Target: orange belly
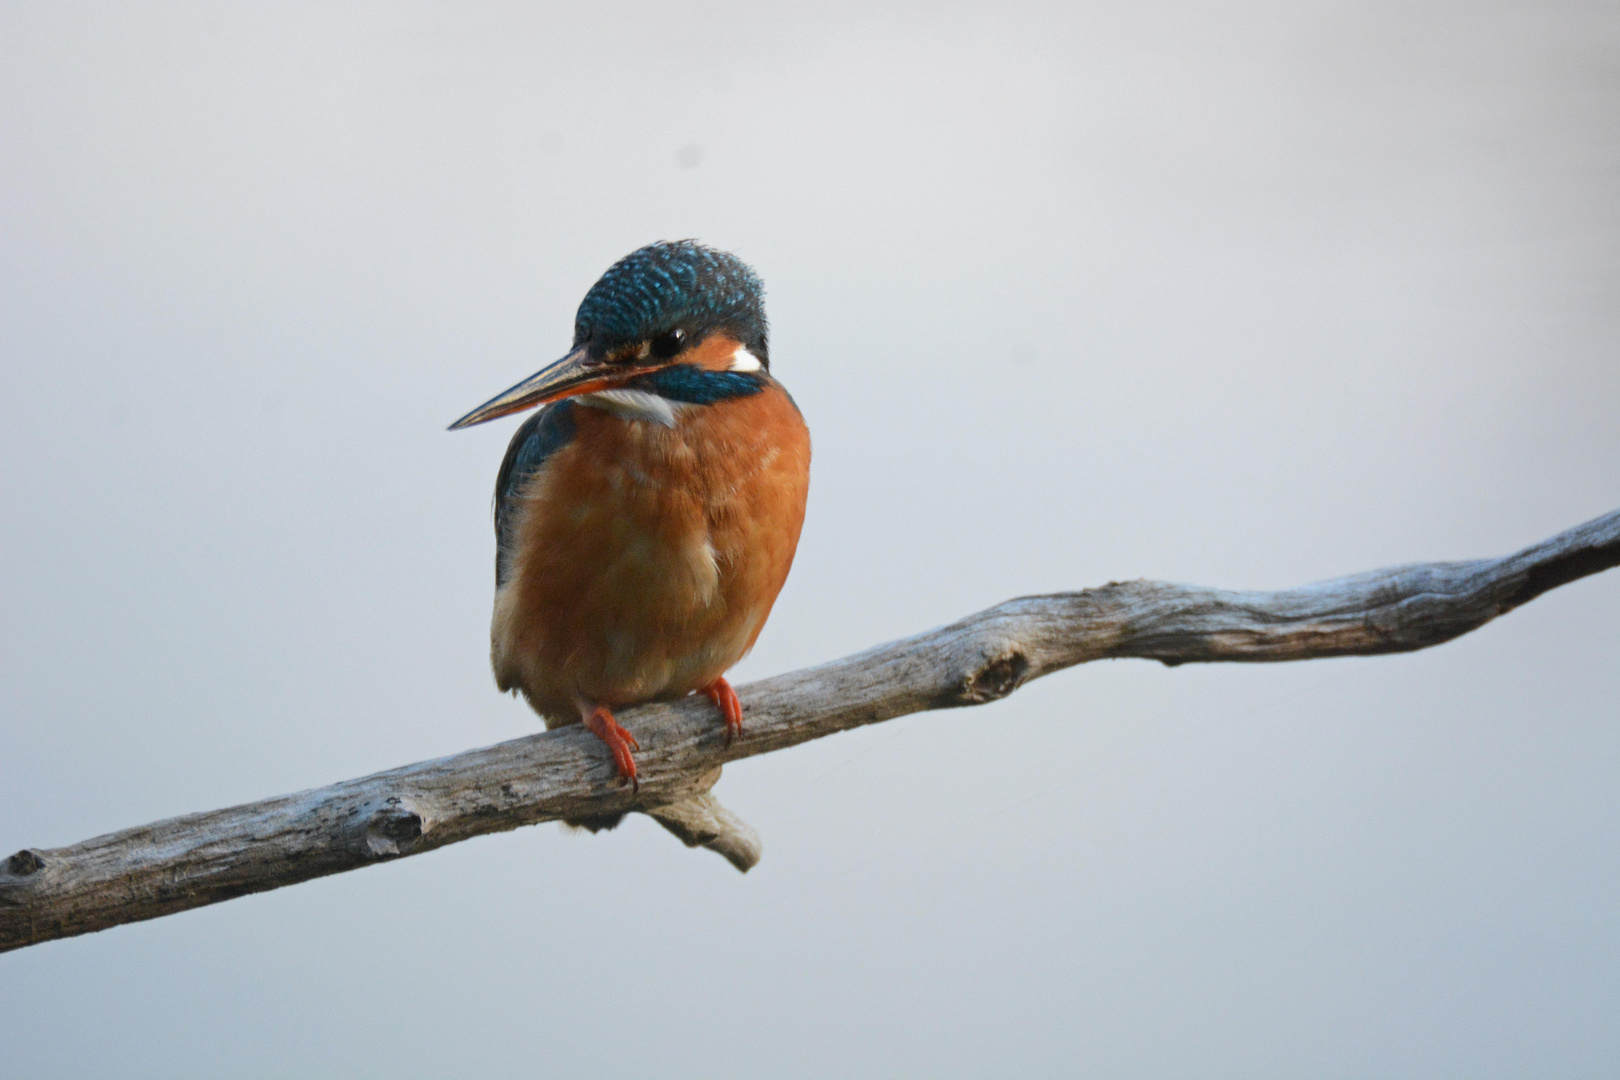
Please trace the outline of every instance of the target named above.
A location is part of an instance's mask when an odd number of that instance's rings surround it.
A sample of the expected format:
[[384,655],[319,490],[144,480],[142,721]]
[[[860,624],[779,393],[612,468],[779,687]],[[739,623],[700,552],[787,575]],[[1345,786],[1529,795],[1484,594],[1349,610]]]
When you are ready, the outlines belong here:
[[551,455],[524,488],[509,578],[497,592],[492,630],[492,660],[499,687],[520,690],[551,727],[577,721],[581,699],[614,707],[686,695],[721,676],[752,647],[786,578],[800,536],[808,487],[809,435],[797,409],[779,385],[772,384],[757,394],[681,409],[674,427],[577,406],[574,439]]

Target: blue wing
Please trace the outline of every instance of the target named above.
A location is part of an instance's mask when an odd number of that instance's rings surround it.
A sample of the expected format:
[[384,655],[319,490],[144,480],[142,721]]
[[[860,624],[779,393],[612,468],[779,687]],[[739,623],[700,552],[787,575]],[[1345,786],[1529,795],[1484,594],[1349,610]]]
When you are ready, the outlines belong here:
[[497,542],[496,570],[497,590],[504,584],[510,573],[510,565],[522,496],[526,483],[551,455],[569,443],[574,435],[573,401],[565,399],[542,407],[517,430],[509,445],[498,474],[495,495],[495,526]]

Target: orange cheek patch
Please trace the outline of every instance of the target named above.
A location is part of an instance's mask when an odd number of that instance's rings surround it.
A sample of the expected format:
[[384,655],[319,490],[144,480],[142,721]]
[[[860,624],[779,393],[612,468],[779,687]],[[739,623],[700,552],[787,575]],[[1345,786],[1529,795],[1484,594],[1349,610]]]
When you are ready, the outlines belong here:
[[698,345],[677,357],[676,362],[689,364],[711,371],[722,371],[729,370],[737,351],[741,346],[739,342],[725,334],[715,334],[706,339]]

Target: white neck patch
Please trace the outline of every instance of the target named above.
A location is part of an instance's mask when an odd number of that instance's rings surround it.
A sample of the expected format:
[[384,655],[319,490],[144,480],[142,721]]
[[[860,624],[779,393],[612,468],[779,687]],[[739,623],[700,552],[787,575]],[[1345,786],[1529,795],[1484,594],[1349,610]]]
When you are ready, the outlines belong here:
[[582,404],[603,410],[625,419],[651,421],[672,428],[676,426],[676,414],[684,405],[645,391],[628,389],[608,389],[578,396],[575,400]]
[[[629,389],[610,389],[582,395],[574,399],[581,404],[606,411],[625,419],[655,422],[667,427],[675,428],[679,412],[687,407],[686,403],[676,402],[646,391]],[[740,344],[734,353],[726,370],[733,372],[758,372],[764,368],[760,359]]]

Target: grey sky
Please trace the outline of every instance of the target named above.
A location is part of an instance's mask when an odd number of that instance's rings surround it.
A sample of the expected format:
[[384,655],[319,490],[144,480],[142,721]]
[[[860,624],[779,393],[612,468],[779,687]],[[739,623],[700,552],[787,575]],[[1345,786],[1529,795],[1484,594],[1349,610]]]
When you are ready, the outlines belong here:
[[[446,423],[564,351],[577,301],[604,267],[648,240],[692,236],[743,255],[767,281],[774,368],[803,406],[816,444],[810,512],[795,572],[741,680],[829,659],[1015,596],[1143,575],[1241,588],[1288,585],[1379,565],[1502,553],[1620,505],[1620,16],[1612,4],[655,5],[0,5],[0,847],[53,846],[148,820],[298,789],[537,730],[527,707],[495,693],[487,665],[492,480],[512,422],[447,435]],[[1571,585],[1457,643],[1408,657],[1247,668],[1098,664],[1036,683],[995,707],[908,718],[729,768],[718,793],[765,835],[765,862],[746,878],[638,818],[607,837],[539,827],[184,915],[0,956],[6,1068],[26,1077],[863,1076],[1612,1076],[1620,1066],[1620,574]]]

